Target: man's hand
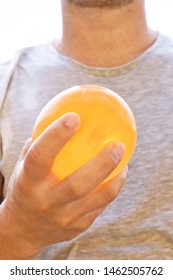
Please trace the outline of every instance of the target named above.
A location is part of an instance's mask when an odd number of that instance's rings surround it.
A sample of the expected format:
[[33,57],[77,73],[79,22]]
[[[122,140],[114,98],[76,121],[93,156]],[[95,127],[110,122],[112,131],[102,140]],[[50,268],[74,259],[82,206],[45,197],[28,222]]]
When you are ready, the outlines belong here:
[[117,143],[104,147],[102,151],[94,158],[89,162],[69,176],[61,181],[50,171],[56,154],[62,149],[66,142],[72,138],[80,126],[80,119],[78,115],[74,113],[68,113],[63,116],[52,124],[32,143],[26,144],[19,158],[10,180],[7,196],[0,208],[0,259],[25,259],[30,258],[39,252],[41,249],[50,244],[70,240],[82,232],[89,228],[98,215],[104,210],[107,205],[115,199],[125,180],[127,172],[127,168],[115,178],[108,182],[102,183],[107,176],[114,170],[122,158],[124,151],[123,145]]

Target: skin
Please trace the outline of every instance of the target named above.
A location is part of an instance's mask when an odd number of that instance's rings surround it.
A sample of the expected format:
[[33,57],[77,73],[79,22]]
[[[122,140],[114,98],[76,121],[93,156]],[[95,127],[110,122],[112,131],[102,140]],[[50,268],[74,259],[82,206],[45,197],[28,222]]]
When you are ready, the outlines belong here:
[[127,170],[126,168],[120,175],[108,182],[102,184],[103,180],[111,173],[118,164],[124,152],[124,147],[119,143],[108,145],[91,161],[61,182],[51,171],[51,166],[56,155],[70,138],[76,133],[80,126],[80,119],[78,115],[74,113],[68,113],[56,121],[32,144],[30,139],[26,144],[20,156],[10,181],[7,196],[0,208],[0,259],[27,259],[31,258],[47,245],[57,242],[66,241],[70,240],[88,228],[109,203],[115,199],[119,192],[126,178]]
[[[127,168],[109,182],[103,183],[104,179],[116,168],[124,153],[124,147],[120,142],[105,146],[101,152],[91,161],[61,182],[51,171],[51,166],[56,155],[63,147],[67,141],[73,137],[81,125],[80,117],[74,113],[68,113],[56,121],[33,143],[29,140],[22,151],[9,183],[7,196],[0,206],[0,259],[28,259],[33,257],[45,246],[58,242],[70,240],[89,228],[97,217],[117,196],[123,185],[127,175]],[[118,66],[128,62],[141,53],[153,43],[156,38],[156,33],[147,28],[143,0],[135,0],[131,3],[117,7],[94,7],[82,6],[66,0],[62,0],[63,26],[63,35],[60,42],[55,41],[54,45],[57,50],[65,55],[91,66],[106,67]],[[93,1],[82,1],[88,4]]]
[[[74,4],[75,0],[70,1],[66,0],[62,0],[63,31],[61,42],[55,40],[54,45],[59,52],[89,66],[102,67],[113,67],[125,64],[137,57],[153,43],[156,39],[157,33],[150,29],[147,25],[145,11],[145,5],[144,0],[134,0],[129,4],[130,1],[121,1],[122,5],[118,8],[114,7],[114,8],[109,7],[105,8],[84,7]],[[91,2],[90,3],[97,1],[87,0],[79,1],[85,3]],[[108,1],[100,1],[103,2],[112,2],[112,0]],[[114,0],[115,3],[120,1]]]

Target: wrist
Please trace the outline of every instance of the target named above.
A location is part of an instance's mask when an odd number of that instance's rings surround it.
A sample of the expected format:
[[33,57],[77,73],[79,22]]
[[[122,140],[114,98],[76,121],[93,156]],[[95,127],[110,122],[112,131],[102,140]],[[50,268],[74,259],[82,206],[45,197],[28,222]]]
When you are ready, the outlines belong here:
[[18,224],[18,220],[12,215],[9,213],[5,206],[5,200],[0,206],[0,259],[2,260],[23,259],[31,259],[38,254],[41,249],[35,248],[31,242],[29,242],[28,237],[29,233],[25,233],[25,230],[21,228]]

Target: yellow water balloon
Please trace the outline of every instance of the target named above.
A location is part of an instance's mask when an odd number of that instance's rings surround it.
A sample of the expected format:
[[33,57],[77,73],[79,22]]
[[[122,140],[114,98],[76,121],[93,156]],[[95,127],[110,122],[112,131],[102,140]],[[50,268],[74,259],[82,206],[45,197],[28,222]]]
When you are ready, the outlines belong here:
[[115,92],[107,88],[95,85],[80,85],[69,88],[58,94],[46,104],[40,113],[36,121],[33,131],[33,141],[53,122],[66,113],[71,112],[75,112],[80,115],[81,121],[81,126],[75,135],[62,149],[57,155],[53,165],[52,170],[60,180],[69,175],[93,158],[103,147],[105,145],[112,142],[121,142],[126,146],[126,151],[121,161],[115,170],[109,175],[105,181],[110,179],[118,174],[127,164],[132,156],[135,149],[137,137],[137,132],[135,118],[130,108],[124,100]]

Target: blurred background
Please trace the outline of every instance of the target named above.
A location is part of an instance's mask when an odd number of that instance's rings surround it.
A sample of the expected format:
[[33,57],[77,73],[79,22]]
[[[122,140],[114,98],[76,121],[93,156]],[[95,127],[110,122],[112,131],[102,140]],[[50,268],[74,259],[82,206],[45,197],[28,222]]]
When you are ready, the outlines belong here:
[[[47,43],[53,39],[61,36],[61,15],[60,0],[0,0],[0,63],[9,59],[14,56],[16,50],[24,47],[29,46]],[[148,23],[153,29],[158,30],[165,34],[173,37],[173,18],[172,14],[173,6],[173,0],[146,0],[146,10]]]

